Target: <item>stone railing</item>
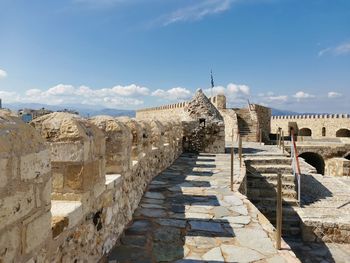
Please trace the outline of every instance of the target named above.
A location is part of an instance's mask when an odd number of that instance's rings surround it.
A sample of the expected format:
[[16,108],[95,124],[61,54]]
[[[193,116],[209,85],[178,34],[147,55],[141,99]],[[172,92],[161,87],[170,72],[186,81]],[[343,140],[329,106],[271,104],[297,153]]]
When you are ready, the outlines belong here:
[[344,118],[349,119],[350,117],[350,115],[348,114],[315,114],[313,115],[295,115],[277,116],[273,116],[270,118],[274,120],[277,119],[339,119]]
[[0,262],[98,262],[116,243],[125,226],[129,223],[150,180],[171,164],[182,153],[182,131],[180,123],[174,122],[149,121],[145,122],[127,118],[114,118],[107,116],[96,117],[88,120],[66,113],[54,113],[40,117],[29,125],[7,112],[0,110]]

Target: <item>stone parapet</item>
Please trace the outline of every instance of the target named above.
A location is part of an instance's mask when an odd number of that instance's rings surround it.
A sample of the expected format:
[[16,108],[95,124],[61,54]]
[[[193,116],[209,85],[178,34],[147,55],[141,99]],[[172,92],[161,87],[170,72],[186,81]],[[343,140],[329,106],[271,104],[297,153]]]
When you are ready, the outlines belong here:
[[51,238],[51,232],[50,223],[51,215],[50,211],[51,203],[51,175],[50,152],[45,142],[37,132],[31,127],[18,118],[13,116],[8,112],[0,110],[0,219],[0,262],[25,262],[35,255],[41,256],[41,251],[48,251],[48,242]]
[[350,137],[350,114],[314,114],[312,115],[303,115],[281,116],[271,116],[271,133],[275,134],[279,129],[284,132],[285,136],[289,136],[291,133],[291,129],[293,130],[295,135],[306,136],[313,138],[323,138]]
[[71,201],[81,200],[85,201],[89,200],[89,196],[98,185],[104,185],[105,181],[105,138],[103,133],[93,124],[84,119],[72,114],[57,112],[40,117],[32,121],[31,124],[41,135],[47,142],[50,149],[51,165],[52,166],[53,194],[57,200],[73,200]]
[[[125,227],[129,222],[149,182],[158,174],[170,165],[182,152],[182,129],[181,122],[164,122],[160,121],[144,122],[126,118],[115,118],[108,116],[100,116],[87,120],[75,115],[64,113],[53,113],[37,119],[29,125],[7,112],[0,112],[0,171],[0,262],[98,262],[116,243]],[[132,151],[134,151],[134,162],[132,163]]]

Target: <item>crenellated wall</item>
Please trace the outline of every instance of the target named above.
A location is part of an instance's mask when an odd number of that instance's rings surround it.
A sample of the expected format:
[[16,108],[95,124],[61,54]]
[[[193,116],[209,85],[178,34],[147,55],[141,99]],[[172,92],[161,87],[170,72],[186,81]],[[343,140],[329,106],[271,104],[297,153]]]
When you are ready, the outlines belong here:
[[279,128],[283,130],[285,135],[289,135],[291,127],[293,128],[296,134],[303,136],[309,136],[311,131],[311,137],[318,138],[326,137],[330,138],[339,137],[350,137],[350,115],[346,114],[327,114],[325,115],[304,115],[282,116],[275,116],[271,117],[271,133],[276,133]]
[[50,154],[45,142],[37,132],[31,127],[18,118],[13,116],[8,112],[0,110],[0,219],[0,262],[25,262],[35,255],[39,260],[45,252],[49,250],[49,245],[46,240],[51,239],[51,171]]
[[64,113],[54,113],[40,117],[29,125],[7,112],[0,111],[0,243],[0,262],[96,262],[114,246],[123,230],[130,220],[150,180],[171,164],[182,153],[182,127],[180,122],[153,121],[145,122],[127,118],[115,118],[108,116],[100,116],[87,120],[75,115]]
[[181,121],[182,125],[182,132],[183,136],[181,140],[185,151],[193,152],[224,153],[225,151],[225,127],[224,120],[220,113],[220,109],[226,108],[226,98],[222,94],[208,99],[200,89],[196,91],[194,98],[190,101],[167,105],[158,107],[139,110],[136,113],[136,119],[143,121],[156,120],[160,120],[168,125],[166,125],[165,134],[167,130],[170,132],[176,128],[172,120]]
[[[232,139],[237,142],[238,134],[241,134],[243,141],[260,141],[260,129],[262,133],[262,140],[266,142],[269,140],[269,135],[271,131],[271,109],[258,104],[250,104],[250,108],[235,109],[227,108],[226,105],[226,99],[225,95],[218,95],[208,98],[211,104],[215,106],[223,118],[225,126],[225,141],[231,141]],[[185,102],[138,110],[136,113],[136,118],[141,120],[154,118],[164,120],[172,120],[170,119],[182,120],[187,118],[186,109],[191,101]]]

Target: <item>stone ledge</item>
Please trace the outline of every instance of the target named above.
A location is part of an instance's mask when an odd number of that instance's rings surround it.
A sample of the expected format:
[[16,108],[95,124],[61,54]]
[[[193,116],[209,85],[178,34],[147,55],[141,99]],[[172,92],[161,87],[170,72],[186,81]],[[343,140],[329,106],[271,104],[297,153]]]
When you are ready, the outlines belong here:
[[113,189],[115,188],[121,183],[122,177],[120,174],[106,174],[105,177],[106,177],[106,181],[105,183],[106,189]]
[[55,237],[61,233],[67,228],[71,228],[77,225],[83,218],[82,202],[76,201],[64,201],[52,200],[51,204],[52,222],[52,229]]

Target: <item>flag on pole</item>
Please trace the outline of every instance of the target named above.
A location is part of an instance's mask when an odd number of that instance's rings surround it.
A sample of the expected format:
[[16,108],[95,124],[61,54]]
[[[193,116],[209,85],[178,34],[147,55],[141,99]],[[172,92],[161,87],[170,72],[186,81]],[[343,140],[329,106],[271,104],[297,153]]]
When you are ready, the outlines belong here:
[[212,70],[211,71],[211,87],[214,88],[214,82]]

